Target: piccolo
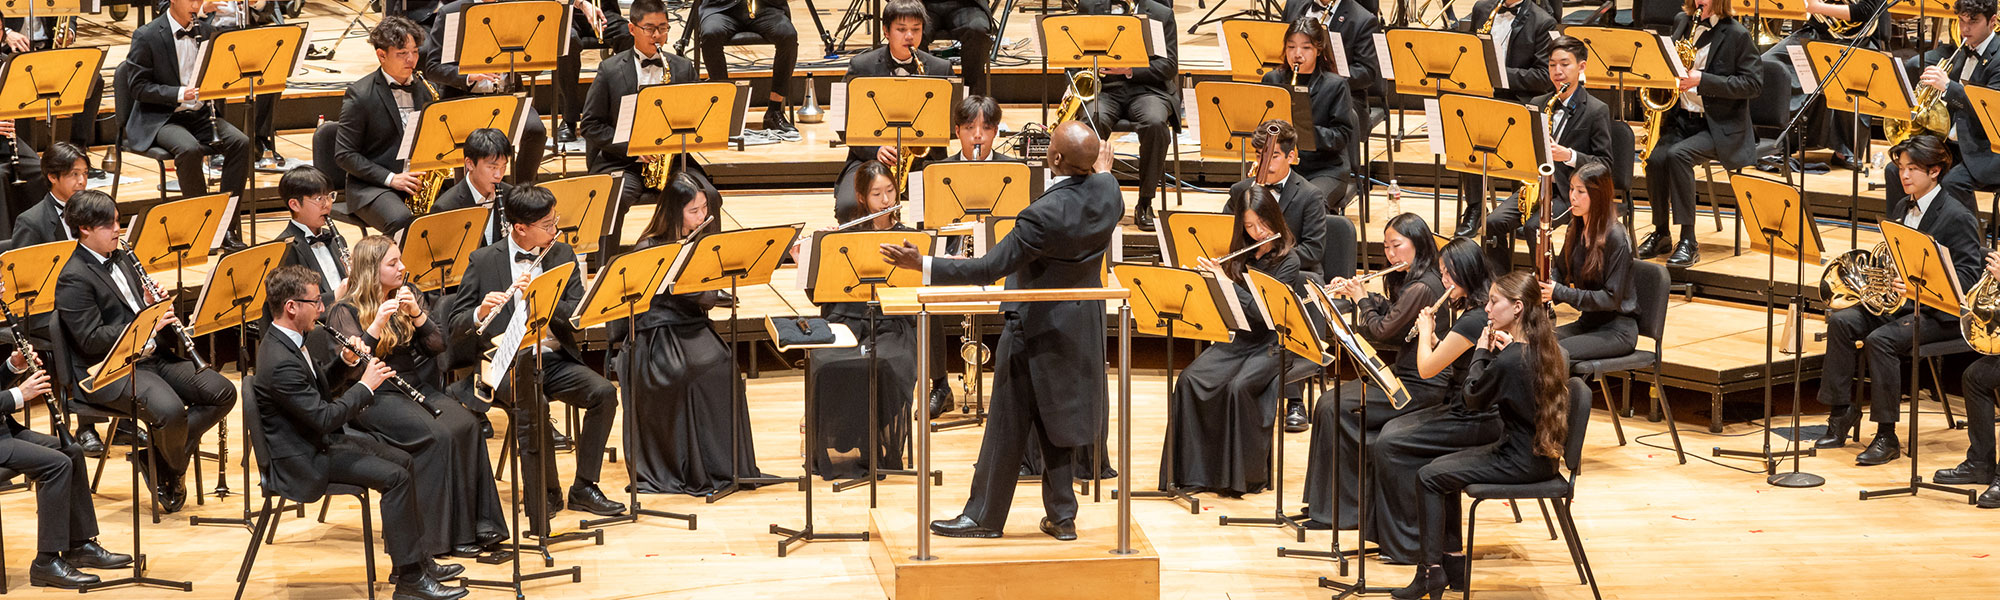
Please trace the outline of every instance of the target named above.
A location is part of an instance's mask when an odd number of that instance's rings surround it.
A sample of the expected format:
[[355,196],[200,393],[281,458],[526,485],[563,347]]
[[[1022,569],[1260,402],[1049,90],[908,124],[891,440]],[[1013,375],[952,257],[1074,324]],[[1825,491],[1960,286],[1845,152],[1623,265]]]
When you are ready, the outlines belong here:
[[[476,327],[481,330],[485,329],[490,325],[492,321],[501,311],[499,307],[495,307],[484,319],[477,320]],[[511,303],[522,290],[518,287],[510,286],[507,293],[507,299],[501,304]],[[552,245],[552,244],[535,250],[534,255],[530,262],[538,263]]]
[[[400,388],[416,403],[421,406],[435,418],[441,416],[441,411],[431,406],[424,395],[413,385],[399,375],[390,376],[389,382]],[[329,336],[343,349],[355,355],[363,362],[377,359],[364,349],[358,347],[338,332],[329,327],[324,319],[319,319],[318,327],[326,329]]]
[[1274,235],[1260,240],[1250,245],[1230,253],[1215,260],[1217,264],[1225,263],[1273,242],[1281,238],[1281,236]]

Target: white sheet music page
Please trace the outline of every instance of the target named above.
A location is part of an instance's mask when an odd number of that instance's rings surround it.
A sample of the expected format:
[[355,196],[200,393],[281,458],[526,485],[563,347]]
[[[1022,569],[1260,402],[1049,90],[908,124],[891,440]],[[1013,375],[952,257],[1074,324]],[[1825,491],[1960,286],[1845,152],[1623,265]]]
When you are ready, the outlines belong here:
[[629,143],[636,110],[637,94],[626,94],[620,100],[617,123],[615,130],[613,144],[625,144]]
[[1351,77],[1349,64],[1341,34],[1337,33],[1330,33],[1331,38],[1329,49],[1333,56],[1333,62],[1337,72],[1344,78]]
[[442,62],[455,65],[458,61],[458,34],[460,30],[460,21],[464,12],[447,14],[444,29],[444,38],[441,42],[442,50]]
[[1373,41],[1376,49],[1379,72],[1384,79],[1391,80],[1395,79],[1392,59],[1385,33],[1373,33]]

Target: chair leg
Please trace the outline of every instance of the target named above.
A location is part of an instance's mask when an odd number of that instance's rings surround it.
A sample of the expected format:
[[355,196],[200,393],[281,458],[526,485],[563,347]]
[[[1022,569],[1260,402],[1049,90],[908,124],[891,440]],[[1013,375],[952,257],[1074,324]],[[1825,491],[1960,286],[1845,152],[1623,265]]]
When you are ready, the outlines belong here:
[[1515,523],[1521,523],[1525,521],[1518,507],[1518,503],[1514,502],[1508,502],[1507,504],[1512,511]]
[[1661,383],[1660,363],[1656,361],[1653,381],[1649,389],[1657,408],[1664,416],[1669,427],[1670,434],[1679,464],[1686,464],[1686,458],[1672,408],[1664,396],[1664,390]]
[[1469,600],[1473,588],[1471,576],[1474,556],[1472,551],[1475,547],[1476,519],[1477,510],[1484,499],[1475,499],[1467,509],[1465,543],[1464,551],[1466,558],[1466,571],[1464,579],[1466,583],[1463,600]]
[[[275,544],[275,533],[281,519],[282,513],[286,511],[284,507],[285,501],[281,499],[276,510],[272,511],[272,518],[270,526],[265,530],[266,539],[265,543],[270,544]],[[302,508],[303,504],[298,505]]]
[[376,569],[374,547],[374,537],[370,504],[368,491],[364,489],[358,497],[361,505],[366,579],[364,586],[370,600],[375,600]]
[[1537,498],[1537,503],[1543,517],[1552,541],[1558,539],[1558,535],[1556,529],[1554,519],[1551,518],[1547,502],[1543,499]]
[[504,480],[503,475],[506,471],[505,466],[509,464],[513,448],[514,436],[510,425],[510,429],[503,431],[496,429],[496,435],[504,435],[503,444],[497,458],[494,470],[494,477],[496,481]]
[[320,510],[317,519],[319,523],[326,523],[332,496],[330,495],[322,499]]
[[1952,408],[1942,387],[1942,379],[1939,365],[1941,359],[1935,357],[1925,360],[1932,375],[1932,389],[1934,396],[1942,407],[1950,429],[1962,429],[1966,427],[1966,423],[1958,419]]
[[[1585,572],[1580,555],[1580,547],[1574,531],[1566,519],[1562,519],[1561,523],[1563,540],[1572,559],[1573,566],[1579,578],[1579,585],[1590,584],[1589,575]],[[1557,503],[1563,502],[1561,499],[1557,499]]]
[[247,583],[247,579],[264,537],[265,530],[273,525],[273,519],[276,512],[272,507],[274,496],[266,496],[263,503],[263,511],[259,513],[252,529],[252,534],[249,546],[245,553],[237,575],[238,584],[235,595],[235,600],[241,600]]
[[1613,418],[1614,427],[1618,440],[1619,445],[1623,446],[1627,444],[1626,438],[1622,429],[1621,408],[1617,406],[1615,399],[1610,393],[1605,379],[1601,374],[1594,377],[1597,381],[1605,399],[1608,408]]
[[1574,520],[1570,501],[1566,498],[1557,500],[1556,509],[1562,523],[1567,529],[1575,547],[1575,556],[1582,564],[1582,568],[1586,575],[1595,600],[1601,600],[1602,596],[1594,575],[1594,571],[1590,565]]

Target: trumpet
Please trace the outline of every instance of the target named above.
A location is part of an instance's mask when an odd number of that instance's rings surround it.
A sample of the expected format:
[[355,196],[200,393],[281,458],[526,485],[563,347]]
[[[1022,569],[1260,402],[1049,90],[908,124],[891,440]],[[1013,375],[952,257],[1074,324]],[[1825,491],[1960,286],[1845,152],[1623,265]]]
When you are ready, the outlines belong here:
[[[128,243],[122,238],[118,238],[118,243],[131,259],[131,266],[143,287],[149,303],[163,301],[169,297],[165,290],[150,276],[140,263]],[[175,325],[171,327],[179,337],[184,351],[199,370],[212,370],[208,363],[197,353],[192,337],[182,325]]]
[[[435,418],[441,416],[441,411],[435,408],[429,404],[426,397],[414,386],[398,374],[390,377],[389,382],[401,389],[414,401],[421,406]],[[359,347],[329,327],[323,318],[317,322],[318,327],[327,329],[330,337],[344,350],[357,356],[364,362],[378,359],[364,349]]]
[[[486,329],[502,310],[497,306],[485,318],[476,320],[476,327],[480,330]],[[503,306],[514,301],[518,295],[522,293],[522,288],[518,286],[509,286],[507,293],[507,299],[503,302]],[[530,262],[538,263],[546,254],[548,250],[553,244],[535,250],[534,255]]]

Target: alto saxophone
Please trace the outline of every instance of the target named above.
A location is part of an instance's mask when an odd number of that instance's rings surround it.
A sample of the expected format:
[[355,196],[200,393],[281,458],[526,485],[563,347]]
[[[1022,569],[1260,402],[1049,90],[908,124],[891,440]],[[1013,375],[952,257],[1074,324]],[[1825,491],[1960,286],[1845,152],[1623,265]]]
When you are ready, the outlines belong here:
[[[665,153],[647,155],[643,170],[643,184],[645,188],[664,190],[667,185],[670,173],[670,155]],[[661,46],[656,43],[654,56],[664,59]],[[756,9],[754,1],[750,5],[750,14],[755,15]],[[663,73],[663,79],[670,83],[671,73]],[[663,65],[662,70],[666,70]]]
[[[1645,145],[1638,155],[1638,160],[1642,163],[1647,160],[1661,138],[1667,112],[1678,104],[1680,93],[1676,90],[1658,90],[1668,92],[1663,98],[1656,98],[1652,92],[1642,93],[1640,98],[1646,109],[1645,121],[1647,136]],[[1696,52],[1691,27],[1689,35],[1674,42],[1676,53],[1683,67],[1693,69]]]
[[[913,167],[917,156],[928,153],[929,148],[923,147],[910,146],[899,148],[898,161],[893,167],[891,176],[897,188],[899,197],[906,196],[908,188],[908,177]],[[923,62],[912,48],[912,54],[916,76],[925,76]]]
[[[406,201],[406,205],[414,216],[423,216],[429,213],[444,185],[451,177],[453,169],[449,168],[426,170],[420,178],[418,191],[410,196]],[[421,74],[413,73],[412,77],[423,85],[430,97],[430,101],[434,101],[439,97],[435,87],[422,77]]]

